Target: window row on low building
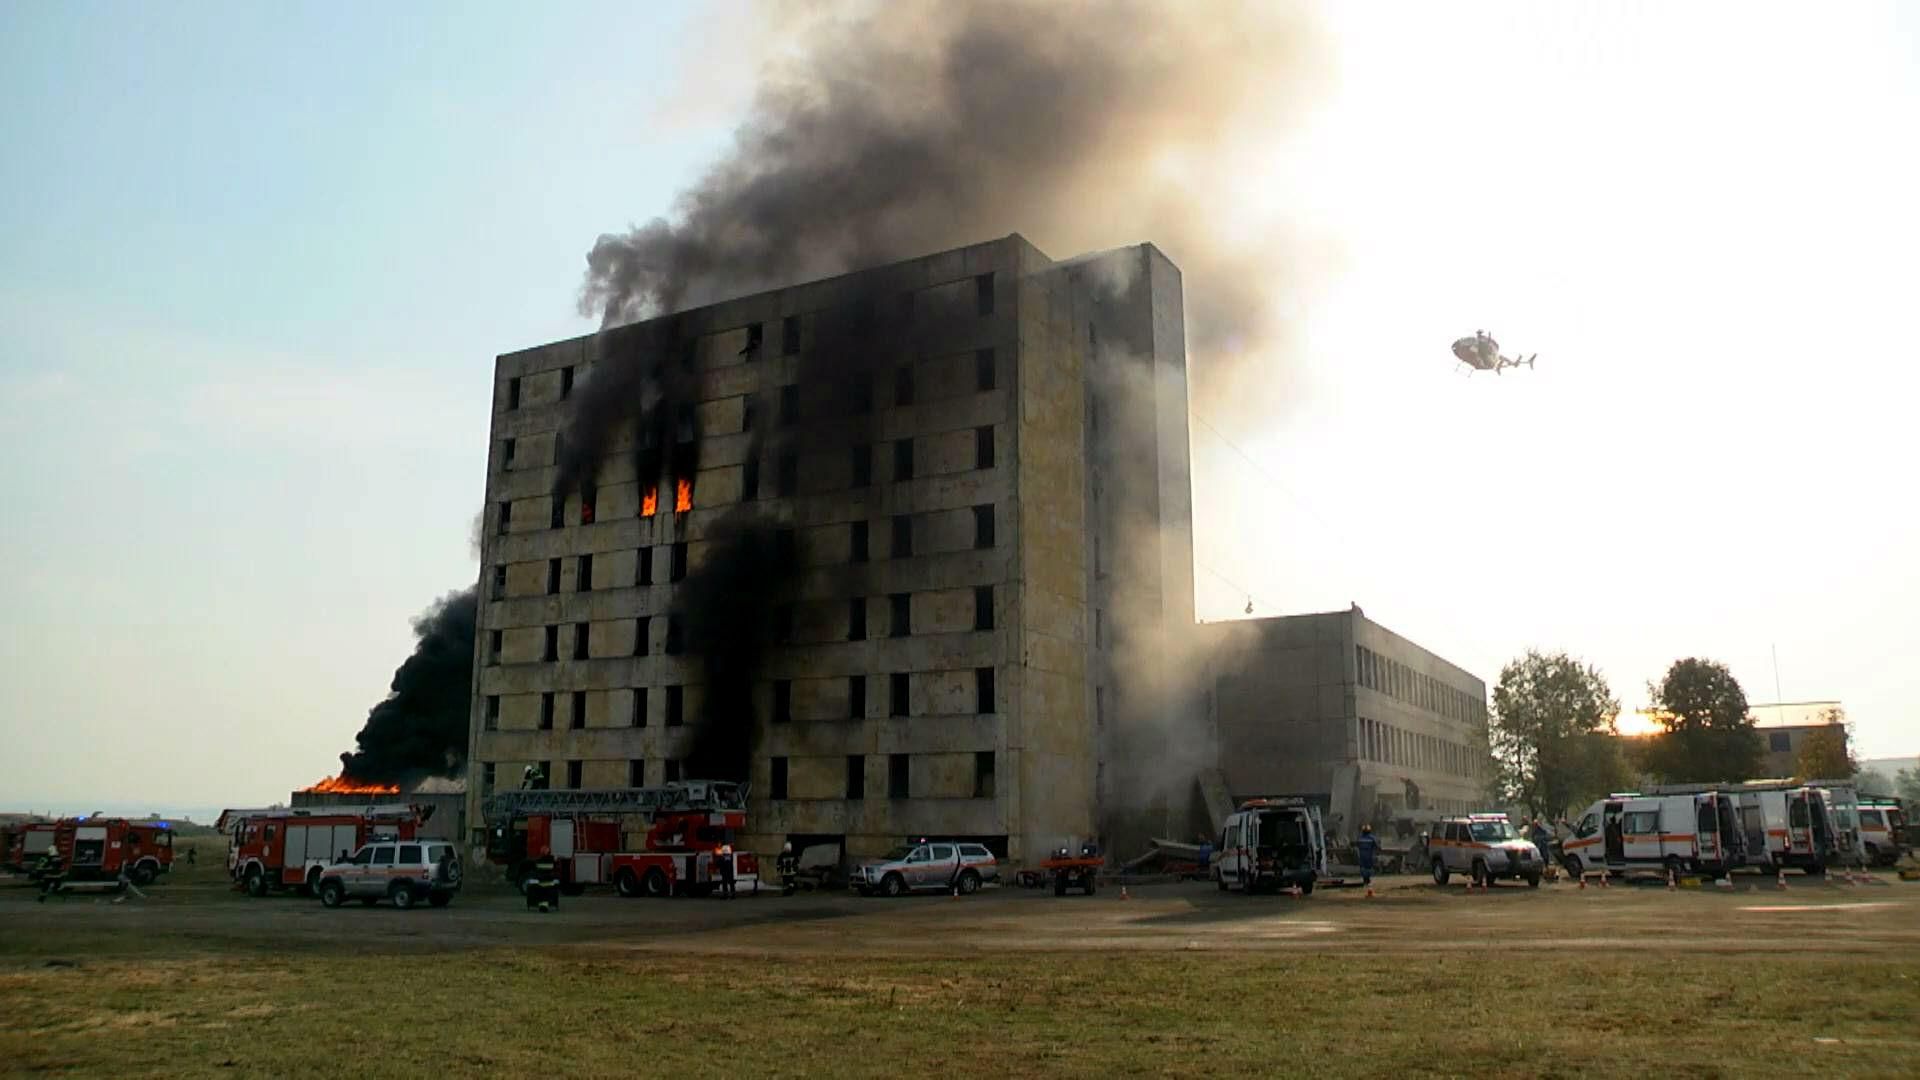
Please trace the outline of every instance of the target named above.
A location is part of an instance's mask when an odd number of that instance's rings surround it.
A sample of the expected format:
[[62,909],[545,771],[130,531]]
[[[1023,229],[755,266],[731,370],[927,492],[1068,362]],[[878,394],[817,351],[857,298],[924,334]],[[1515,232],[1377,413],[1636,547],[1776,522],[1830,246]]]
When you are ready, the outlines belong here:
[[1429,734],[1405,730],[1393,724],[1362,717],[1358,721],[1358,755],[1361,760],[1448,774],[1470,779],[1480,777],[1480,765],[1476,754],[1468,745]]
[[1356,646],[1356,678],[1360,686],[1382,693],[1411,705],[1436,713],[1448,719],[1466,722],[1480,722],[1485,720],[1485,703],[1477,697],[1362,646]]

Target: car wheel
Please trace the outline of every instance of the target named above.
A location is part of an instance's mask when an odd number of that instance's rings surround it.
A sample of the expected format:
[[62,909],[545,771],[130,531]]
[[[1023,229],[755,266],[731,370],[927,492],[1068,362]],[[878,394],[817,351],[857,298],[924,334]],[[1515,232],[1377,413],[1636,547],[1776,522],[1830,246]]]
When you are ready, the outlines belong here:
[[1432,877],[1435,884],[1444,887],[1450,879],[1450,873],[1443,860],[1436,857],[1432,863]]
[[977,873],[971,870],[965,870],[960,876],[958,883],[958,891],[964,895],[971,895],[977,892],[981,886],[981,882]]
[[1866,859],[1869,866],[1878,866],[1881,862],[1881,857],[1877,845],[1869,843],[1864,846]]
[[1527,883],[1530,888],[1539,888],[1542,880],[1542,875],[1538,872],[1534,872],[1527,875]]
[[1057,897],[1064,897],[1067,892],[1067,880],[1065,874],[1056,874],[1054,878],[1054,895]]
[[640,896],[640,884],[638,879],[631,868],[623,868],[618,874],[614,882],[617,894],[622,897],[631,898]]
[[1475,858],[1471,867],[1471,880],[1483,887],[1490,887],[1493,881],[1491,874],[1484,860]]
[[449,905],[454,896],[451,892],[437,891],[430,894],[428,899],[431,906],[438,908],[443,908]]
[[257,864],[249,867],[246,874],[244,883],[246,892],[252,897],[264,897],[268,891],[266,879],[261,867]]
[[1584,873],[1583,864],[1579,855],[1566,855],[1562,863],[1563,869],[1570,875],[1578,879]]
[[670,887],[666,874],[658,867],[652,867],[646,873],[642,881],[644,895],[651,898],[664,898],[669,895]]
[[409,884],[402,882],[396,882],[390,887],[389,894],[395,907],[404,910],[413,907],[416,899],[413,889]]
[[319,895],[322,905],[329,908],[338,908],[344,901],[346,896],[343,884],[336,880],[330,880],[322,883],[319,890]]
[[882,893],[889,898],[896,898],[904,895],[907,891],[903,877],[897,871],[886,875],[882,883]]
[[1312,895],[1315,885],[1315,881],[1311,879],[1307,879],[1299,885],[1301,896],[1308,896]]
[[1212,875],[1219,892],[1228,892],[1228,886],[1223,876],[1216,872]]

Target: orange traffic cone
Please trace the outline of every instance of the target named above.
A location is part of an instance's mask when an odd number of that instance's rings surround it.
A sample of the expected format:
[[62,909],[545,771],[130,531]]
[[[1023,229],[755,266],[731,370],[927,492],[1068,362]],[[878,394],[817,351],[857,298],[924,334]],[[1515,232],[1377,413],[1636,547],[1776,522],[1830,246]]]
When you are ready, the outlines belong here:
[[1608,872],[1602,871],[1600,875],[1600,884],[1603,889],[1609,887],[1610,875]]
[[1127,887],[1123,885],[1120,891],[1120,895],[1119,899],[1123,901],[1130,899]]
[[1370,899],[1374,897],[1374,892],[1373,888],[1370,884],[1365,887],[1364,897]]
[[1587,887],[1587,882],[1586,875],[1582,873],[1578,882],[1578,889],[1584,891]]

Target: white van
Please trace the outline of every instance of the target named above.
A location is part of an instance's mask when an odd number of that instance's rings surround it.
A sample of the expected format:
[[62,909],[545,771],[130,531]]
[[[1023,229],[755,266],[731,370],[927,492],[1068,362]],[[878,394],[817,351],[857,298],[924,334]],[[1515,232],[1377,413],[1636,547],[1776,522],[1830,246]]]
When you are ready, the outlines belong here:
[[1220,840],[1220,855],[1213,874],[1221,892],[1236,884],[1247,894],[1296,886],[1309,895],[1318,880],[1327,875],[1326,842],[1319,808],[1301,796],[1250,799],[1228,818]]
[[1741,823],[1736,797],[1714,791],[1685,794],[1650,795],[1618,794],[1594,802],[1578,820],[1570,837],[1562,843],[1564,867],[1576,875],[1587,871],[1661,868],[1721,875],[1747,862],[1749,838]]

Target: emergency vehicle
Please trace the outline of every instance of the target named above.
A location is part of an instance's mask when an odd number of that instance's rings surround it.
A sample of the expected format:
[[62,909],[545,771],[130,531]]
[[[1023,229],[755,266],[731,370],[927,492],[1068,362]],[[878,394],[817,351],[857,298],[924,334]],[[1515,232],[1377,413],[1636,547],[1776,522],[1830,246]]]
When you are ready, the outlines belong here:
[[288,888],[312,891],[317,885],[321,868],[348,855],[372,839],[412,840],[432,813],[432,806],[369,805],[362,807],[279,808],[223,811],[214,825],[228,840],[227,866],[232,879],[253,897]]
[[1786,868],[1797,868],[1812,876],[1823,875],[1829,864],[1851,856],[1850,845],[1838,829],[1833,792],[1792,780],[1762,780],[1718,785],[1660,785],[1648,789],[1651,794],[1669,795],[1694,794],[1711,789],[1732,798],[1745,846],[1745,864],[1777,872]]
[[1505,814],[1471,814],[1445,817],[1435,823],[1427,843],[1433,881],[1444,887],[1453,873],[1467,874],[1471,882],[1488,888],[1499,878],[1523,879],[1530,887],[1538,888],[1544,871],[1544,858],[1536,845],[1520,836]]
[[1903,857],[1907,849],[1903,839],[1906,823],[1903,807],[1899,801],[1867,797],[1861,799],[1858,810],[1861,840],[1864,854],[1869,865],[1894,865]]
[[42,855],[56,847],[56,836],[61,823],[54,821],[23,822],[11,827],[4,850],[0,850],[0,868],[37,877],[36,867]]
[[575,896],[589,884],[612,884],[621,896],[707,895],[720,886],[730,865],[736,891],[758,892],[759,877],[756,855],[733,850],[737,834],[746,826],[746,784],[693,779],[650,788],[593,789],[522,789],[495,793],[483,802],[488,860],[506,867],[515,886],[523,888],[535,860],[546,854],[555,857],[563,890]]
[[1562,842],[1563,864],[1571,874],[1609,870],[1664,868],[1674,872],[1702,872],[1718,877],[1749,861],[1749,838],[1742,827],[1736,796],[1715,789],[1678,793],[1618,793],[1594,802],[1576,822],[1571,836]]
[[124,876],[137,885],[148,885],[170,869],[173,861],[172,833],[167,822],[93,817],[56,822],[54,845],[59,862],[60,882],[114,882]]
[[1223,892],[1235,883],[1247,894],[1295,886],[1308,895],[1318,880],[1328,875],[1326,844],[1319,807],[1303,796],[1281,796],[1246,800],[1226,821],[1220,841],[1220,856],[1215,869],[1216,886]]

